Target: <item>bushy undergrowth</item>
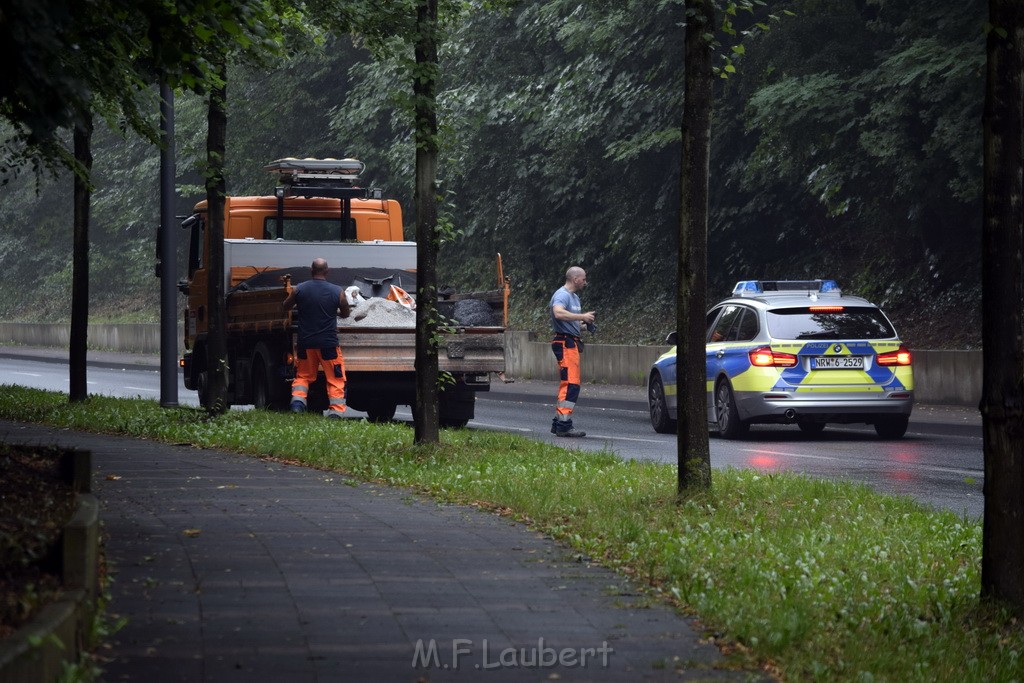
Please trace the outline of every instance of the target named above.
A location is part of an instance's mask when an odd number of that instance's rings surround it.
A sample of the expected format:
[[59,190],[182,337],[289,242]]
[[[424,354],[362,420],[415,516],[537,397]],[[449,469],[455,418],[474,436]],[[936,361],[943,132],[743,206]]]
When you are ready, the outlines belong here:
[[360,479],[411,487],[443,500],[480,506],[514,516],[574,547],[581,555],[620,570],[697,617],[717,639],[734,644],[739,666],[755,663],[772,668],[787,680],[1021,681],[1024,628],[1007,613],[979,601],[981,526],[948,513],[927,510],[907,499],[879,495],[862,485],[729,469],[714,472],[714,490],[680,501],[675,496],[675,469],[659,464],[621,460],[612,454],[570,451],[509,434],[474,430],[445,431],[438,447],[414,447],[411,430],[404,424],[379,424],[237,410],[213,420],[197,409],[161,409],[155,402],[95,397],[84,404],[69,405],[65,395],[0,386],[0,417],[236,450],[338,471]]

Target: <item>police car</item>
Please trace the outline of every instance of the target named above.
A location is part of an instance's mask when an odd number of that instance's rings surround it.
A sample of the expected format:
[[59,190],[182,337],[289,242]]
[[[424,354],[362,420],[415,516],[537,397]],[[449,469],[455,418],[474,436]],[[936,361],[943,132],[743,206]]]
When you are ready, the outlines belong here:
[[[871,423],[881,439],[899,439],[905,434],[913,403],[912,354],[899,339],[890,321],[877,306],[859,297],[844,295],[834,280],[786,281],[755,281],[739,281],[730,297],[715,305],[707,314],[706,363],[707,417],[709,428],[727,439],[743,437],[752,423],[794,423],[806,433],[820,434],[829,423]],[[651,423],[658,433],[676,432],[677,400],[676,346],[654,362],[649,376],[648,392]],[[666,342],[675,345],[676,339],[672,332]]]

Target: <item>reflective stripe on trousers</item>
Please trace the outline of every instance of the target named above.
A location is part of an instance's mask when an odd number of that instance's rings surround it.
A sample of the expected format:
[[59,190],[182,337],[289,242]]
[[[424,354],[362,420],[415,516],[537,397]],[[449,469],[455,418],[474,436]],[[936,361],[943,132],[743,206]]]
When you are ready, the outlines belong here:
[[[292,385],[291,400],[306,405],[308,397],[308,388],[317,378],[318,370],[322,368],[326,377],[330,411],[342,413],[346,411],[345,386],[346,381],[343,357],[340,348],[326,350],[318,349],[308,349],[304,351],[299,351],[296,361],[296,375]],[[323,358],[325,354],[334,358]]]
[[580,387],[580,358],[579,349],[574,339],[570,336],[559,336],[552,340],[551,347],[560,369],[560,381],[556,405],[556,413],[562,418],[567,419],[572,413],[579,395]]

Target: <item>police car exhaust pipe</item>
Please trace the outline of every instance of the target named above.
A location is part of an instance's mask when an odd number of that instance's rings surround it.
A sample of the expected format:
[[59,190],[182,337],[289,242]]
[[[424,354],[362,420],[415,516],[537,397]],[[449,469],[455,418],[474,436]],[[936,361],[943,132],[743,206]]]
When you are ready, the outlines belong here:
[[787,409],[784,413],[784,417],[788,420],[792,420],[795,418],[796,414],[795,410],[791,408]]

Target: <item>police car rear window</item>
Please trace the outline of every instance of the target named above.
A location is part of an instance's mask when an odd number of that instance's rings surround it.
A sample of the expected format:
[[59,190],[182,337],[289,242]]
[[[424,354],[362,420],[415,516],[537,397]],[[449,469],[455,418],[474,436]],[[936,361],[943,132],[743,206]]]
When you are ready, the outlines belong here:
[[777,309],[767,311],[767,323],[770,336],[777,339],[801,340],[806,339],[838,340],[843,339],[890,339],[896,336],[894,329],[879,309],[871,307],[845,307],[840,311],[811,311],[808,307]]

